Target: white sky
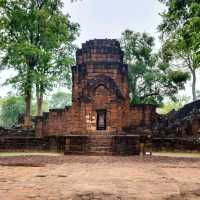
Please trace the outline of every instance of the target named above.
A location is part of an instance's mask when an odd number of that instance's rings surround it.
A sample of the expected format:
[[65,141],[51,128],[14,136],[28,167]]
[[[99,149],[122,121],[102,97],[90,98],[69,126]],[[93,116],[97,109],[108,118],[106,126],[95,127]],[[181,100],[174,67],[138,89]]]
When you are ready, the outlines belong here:
[[[70,0],[65,0],[64,12],[69,12],[73,21],[78,22],[81,26],[81,34],[77,44],[79,44],[91,39],[98,38],[120,38],[121,33],[128,28],[139,32],[143,32],[145,31],[150,33],[158,38],[157,27],[161,20],[159,13],[164,10],[164,6],[157,1],[159,0],[85,0],[79,1],[75,3],[70,3]],[[158,45],[158,39],[157,42]]]
[[[157,31],[157,27],[161,21],[160,13],[165,9],[163,5],[158,2],[158,0],[84,0],[73,3],[70,2],[70,0],[64,0],[64,13],[69,13],[71,17],[72,21],[80,23],[81,28],[80,37],[76,42],[79,47],[82,43],[88,40],[96,38],[114,38],[118,39],[123,31],[127,28],[138,32],[142,32],[146,31],[152,35],[156,38],[156,49],[160,48],[160,43],[158,38],[159,34]],[[2,82],[13,73],[5,71],[7,72],[0,72],[0,84]],[[0,87],[0,96],[5,96],[11,89],[10,87]],[[180,94],[186,94],[188,97],[190,94],[189,85],[191,84],[188,83],[187,89]],[[197,87],[199,88],[200,83]]]

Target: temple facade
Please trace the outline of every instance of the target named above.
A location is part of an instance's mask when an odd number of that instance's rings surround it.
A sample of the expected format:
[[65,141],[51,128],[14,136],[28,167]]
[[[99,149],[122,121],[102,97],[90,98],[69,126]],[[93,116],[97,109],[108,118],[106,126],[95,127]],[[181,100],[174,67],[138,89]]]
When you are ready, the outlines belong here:
[[72,106],[61,109],[51,109],[48,113],[44,113],[42,117],[37,117],[36,124],[36,133],[38,137],[49,137],[54,136],[64,138],[66,151],[71,152],[74,146],[87,152],[98,151],[98,149],[109,152],[117,151],[114,145],[122,143],[131,149],[134,149],[139,142],[140,138],[144,135],[145,130],[151,130],[151,126],[155,118],[155,107],[151,105],[138,105],[132,106],[129,104],[128,77],[128,66],[123,61],[123,51],[121,50],[119,42],[116,40],[102,39],[104,40],[92,40],[82,44],[82,48],[76,51],[76,66],[72,66]]

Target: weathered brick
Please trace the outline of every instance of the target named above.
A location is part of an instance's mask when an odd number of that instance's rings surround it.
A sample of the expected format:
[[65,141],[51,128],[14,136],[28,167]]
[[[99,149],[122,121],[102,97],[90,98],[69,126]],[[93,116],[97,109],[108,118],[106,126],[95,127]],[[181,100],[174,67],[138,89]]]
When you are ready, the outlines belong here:
[[76,52],[77,57],[76,59],[77,65],[72,68],[73,85],[72,90],[73,101],[72,106],[65,109],[55,109],[50,111],[47,119],[41,119],[36,122],[36,134],[41,137],[65,134],[86,134],[97,134],[101,133],[97,129],[97,110],[105,110],[106,114],[106,131],[111,134],[121,132],[126,127],[133,126],[150,125],[155,115],[155,107],[144,105],[140,105],[132,107],[129,105],[128,88],[127,78],[128,74],[127,65],[123,63],[123,53],[118,42],[115,40],[95,40],[93,41],[89,41],[82,45],[82,49],[80,49]]

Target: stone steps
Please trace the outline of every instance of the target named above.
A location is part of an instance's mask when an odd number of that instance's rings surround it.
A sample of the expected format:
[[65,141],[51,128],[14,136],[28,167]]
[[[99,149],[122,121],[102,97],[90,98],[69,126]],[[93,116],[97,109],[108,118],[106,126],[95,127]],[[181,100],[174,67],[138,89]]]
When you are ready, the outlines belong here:
[[107,135],[94,135],[93,137],[92,135],[88,143],[89,151],[90,154],[99,155],[111,155],[112,153],[112,137]]
[[96,141],[90,141],[87,143],[91,146],[111,146],[112,144],[112,140],[108,141],[104,141],[98,140]]
[[90,149],[90,151],[111,151],[112,149],[112,147],[108,147],[98,146],[92,146],[88,149]]
[[88,144],[92,146],[110,146],[112,143],[112,141],[90,141]]

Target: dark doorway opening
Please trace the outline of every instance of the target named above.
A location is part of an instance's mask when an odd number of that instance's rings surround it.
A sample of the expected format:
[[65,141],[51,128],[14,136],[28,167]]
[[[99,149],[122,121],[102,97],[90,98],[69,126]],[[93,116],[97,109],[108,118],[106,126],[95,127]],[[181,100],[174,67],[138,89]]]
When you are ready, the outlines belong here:
[[106,110],[97,110],[97,130],[106,130]]

